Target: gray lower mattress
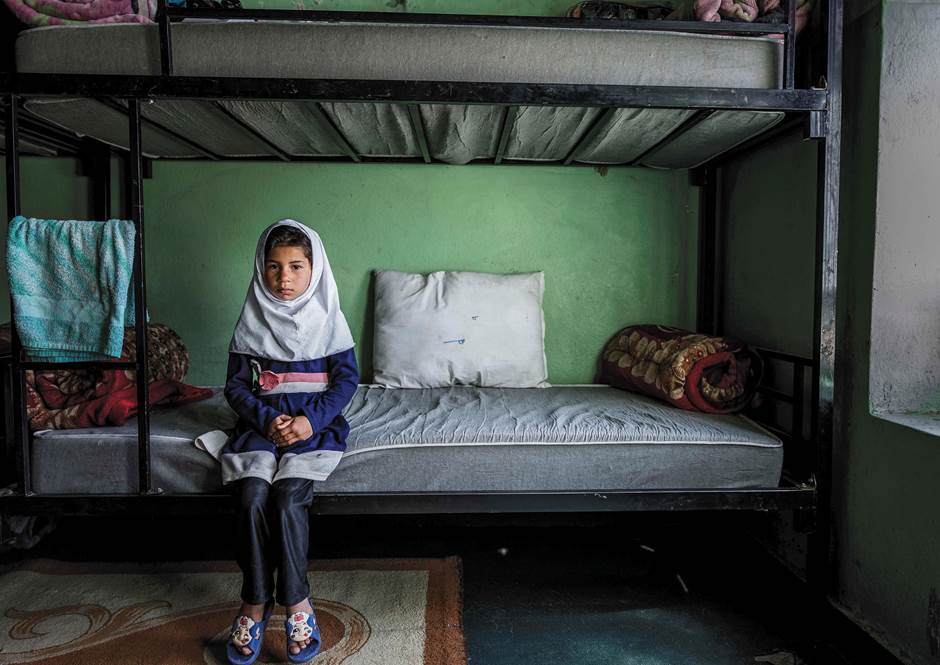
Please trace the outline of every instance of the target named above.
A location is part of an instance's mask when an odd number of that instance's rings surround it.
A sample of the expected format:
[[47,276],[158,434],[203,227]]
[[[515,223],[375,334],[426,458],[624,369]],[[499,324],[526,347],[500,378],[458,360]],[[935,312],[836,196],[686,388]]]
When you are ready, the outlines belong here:
[[[344,412],[351,426],[345,455],[329,479],[316,485],[321,493],[383,492],[568,491],[777,487],[783,460],[783,442],[744,417],[709,415],[683,411],[639,395],[597,385],[525,389],[458,387],[433,389],[392,389],[362,384]],[[136,439],[133,422],[125,426],[78,430],[49,430],[35,434],[31,455],[33,488],[38,493],[124,493],[137,491]],[[168,492],[205,493],[221,488],[220,469],[215,459],[192,444],[196,436],[212,429],[231,427],[235,418],[218,390],[211,400],[151,414],[151,442],[154,485]]]
[[[780,85],[782,50],[778,40],[764,38],[580,29],[259,21],[222,23],[184,22],[173,26],[173,61],[176,75],[640,85],[742,88],[771,88]],[[276,155],[272,145],[293,157],[344,157],[348,150],[369,157],[421,157],[420,143],[406,105],[390,103],[159,100],[144,106],[144,153],[153,157],[200,157],[192,142],[219,156],[260,157]],[[599,123],[597,130],[573,157],[576,162],[598,164],[638,163],[663,168],[692,168],[777,123],[781,112],[722,111],[668,143],[662,140],[691,117],[692,111],[659,109],[617,109]],[[160,71],[157,26],[121,24],[42,27],[22,32],[16,43],[17,71],[39,73],[157,75]],[[496,156],[505,110],[493,105],[418,104],[419,114],[431,158],[459,165]],[[511,113],[503,159],[536,162],[563,161],[604,111],[600,108],[520,106]],[[67,129],[126,148],[128,123],[121,112],[92,99],[33,99],[25,105],[32,113]]]

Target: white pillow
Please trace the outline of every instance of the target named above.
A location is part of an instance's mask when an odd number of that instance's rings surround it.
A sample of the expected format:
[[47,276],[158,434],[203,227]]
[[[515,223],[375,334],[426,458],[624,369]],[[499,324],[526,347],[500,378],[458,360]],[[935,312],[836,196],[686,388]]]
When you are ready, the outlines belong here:
[[542,308],[545,273],[501,274],[443,271],[425,275],[375,269],[374,381],[387,387],[406,388],[443,387],[458,384],[495,387],[547,387],[547,364],[544,348],[544,319]]

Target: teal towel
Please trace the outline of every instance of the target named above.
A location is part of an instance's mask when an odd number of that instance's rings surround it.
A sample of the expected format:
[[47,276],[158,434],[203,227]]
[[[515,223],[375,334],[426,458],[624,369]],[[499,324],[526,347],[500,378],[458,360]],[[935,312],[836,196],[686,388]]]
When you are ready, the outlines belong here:
[[132,278],[135,230],[133,223],[125,220],[91,221],[67,220],[43,220],[18,216],[9,225],[7,265],[16,326],[23,346],[31,359],[61,362],[115,358],[121,355],[125,325],[132,325],[134,321]]

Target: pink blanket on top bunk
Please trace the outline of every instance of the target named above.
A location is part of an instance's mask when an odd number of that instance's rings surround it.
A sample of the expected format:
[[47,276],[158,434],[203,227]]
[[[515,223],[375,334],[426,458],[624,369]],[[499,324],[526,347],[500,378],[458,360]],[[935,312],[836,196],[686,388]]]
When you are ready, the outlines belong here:
[[80,23],[152,23],[156,13],[156,0],[3,0],[18,19],[31,27]]
[[[786,11],[786,3],[779,0],[686,0],[686,7],[678,9],[673,18],[692,18],[700,21],[717,22],[723,20],[753,22],[758,20],[780,22],[785,21]],[[796,19],[796,28],[798,33],[803,28],[809,18],[813,3],[812,0],[797,0]]]

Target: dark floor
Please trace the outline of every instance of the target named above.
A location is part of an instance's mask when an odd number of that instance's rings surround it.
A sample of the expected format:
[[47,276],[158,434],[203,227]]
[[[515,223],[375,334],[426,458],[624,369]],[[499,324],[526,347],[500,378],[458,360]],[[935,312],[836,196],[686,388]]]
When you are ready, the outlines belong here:
[[[728,515],[644,515],[630,516],[566,516],[562,525],[537,517],[449,518],[315,517],[311,553],[312,558],[461,555],[464,569],[464,621],[470,665],[743,665],[747,663],[849,665],[834,650],[795,578],[743,533],[748,521],[760,516]],[[231,559],[232,546],[226,517],[65,518],[34,550],[0,554],[0,564],[26,556],[92,561],[141,560]]]

